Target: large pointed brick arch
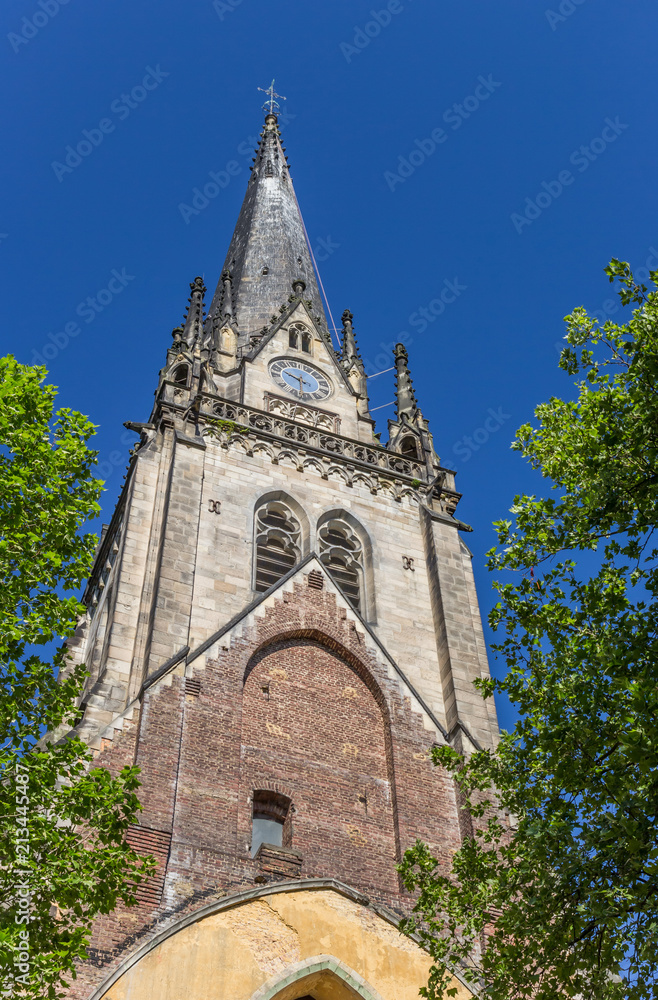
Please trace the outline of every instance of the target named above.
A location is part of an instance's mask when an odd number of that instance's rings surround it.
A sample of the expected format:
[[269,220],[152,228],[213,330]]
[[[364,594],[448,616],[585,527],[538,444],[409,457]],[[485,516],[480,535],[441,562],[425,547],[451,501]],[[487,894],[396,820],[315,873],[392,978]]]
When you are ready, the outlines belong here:
[[[390,725],[390,713],[388,703],[373,669],[373,662],[368,662],[371,658],[366,656],[362,641],[354,628],[351,629],[352,639],[356,636],[360,653],[355,653],[353,641],[347,645],[344,637],[337,638],[335,628],[302,625],[300,619],[296,628],[293,622],[288,621],[278,634],[266,638],[251,654],[245,672],[244,682],[259,657],[263,655],[273,644],[297,640],[314,641],[330,650],[347,663],[367,686],[377,702],[388,724]],[[342,625],[343,619],[337,615],[337,622]]]
[[247,664],[243,689],[242,708],[238,843],[251,842],[251,797],[255,790],[269,787],[290,788],[292,847],[302,852],[302,873],[308,870],[323,876],[341,867],[346,858],[384,892],[393,893],[400,889],[394,866],[400,859],[397,796],[388,705],[379,685],[364,663],[348,649],[319,629],[290,628],[262,643]]

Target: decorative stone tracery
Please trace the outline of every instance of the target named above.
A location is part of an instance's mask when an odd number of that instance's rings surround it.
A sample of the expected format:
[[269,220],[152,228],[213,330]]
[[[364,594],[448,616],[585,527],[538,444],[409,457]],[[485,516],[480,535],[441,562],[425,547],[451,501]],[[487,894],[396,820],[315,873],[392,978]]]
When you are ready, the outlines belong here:
[[328,520],[318,528],[318,546],[321,560],[355,610],[360,611],[363,605],[364,576],[363,555],[363,546],[355,530],[345,519],[335,517]]
[[291,569],[299,561],[301,554],[301,525],[287,505],[279,501],[270,501],[259,508],[256,513],[256,558],[254,588],[260,592],[267,590]]
[[268,412],[282,416],[291,420],[334,433],[340,433],[340,418],[337,414],[301,403],[270,393],[265,393],[265,408]]

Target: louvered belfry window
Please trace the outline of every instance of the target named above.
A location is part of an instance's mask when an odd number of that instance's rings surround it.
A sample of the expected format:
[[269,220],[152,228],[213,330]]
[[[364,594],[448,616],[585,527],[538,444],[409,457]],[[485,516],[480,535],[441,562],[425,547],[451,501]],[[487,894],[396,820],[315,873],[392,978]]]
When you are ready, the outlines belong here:
[[354,609],[360,612],[362,604],[363,576],[363,547],[353,528],[345,521],[339,518],[333,518],[319,528],[319,544],[321,560]]
[[301,552],[301,528],[299,522],[286,505],[278,501],[272,501],[263,505],[256,513],[256,570],[255,589],[259,592],[265,591],[285,575],[299,561]]

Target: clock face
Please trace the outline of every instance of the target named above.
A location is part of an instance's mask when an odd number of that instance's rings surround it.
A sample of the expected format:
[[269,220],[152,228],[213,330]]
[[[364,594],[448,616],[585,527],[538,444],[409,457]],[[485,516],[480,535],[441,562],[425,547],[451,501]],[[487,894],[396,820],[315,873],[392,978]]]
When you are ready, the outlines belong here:
[[331,385],[323,373],[309,364],[296,359],[289,359],[283,358],[271,362],[269,366],[269,374],[278,387],[284,390],[302,401],[323,400],[331,394]]

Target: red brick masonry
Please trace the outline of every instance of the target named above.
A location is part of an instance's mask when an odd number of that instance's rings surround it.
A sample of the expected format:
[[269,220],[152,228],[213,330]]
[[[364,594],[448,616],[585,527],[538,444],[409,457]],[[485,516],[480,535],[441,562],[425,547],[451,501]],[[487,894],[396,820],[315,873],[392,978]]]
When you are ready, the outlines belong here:
[[[140,825],[129,834],[132,845],[156,856],[160,868],[148,886],[139,891],[139,906],[98,920],[90,956],[69,996],[84,999],[124,956],[156,933],[162,924],[226,894],[267,881],[294,878],[334,878],[350,885],[378,903],[404,913],[410,900],[401,888],[395,867],[405,849],[420,837],[433,845],[444,867],[461,841],[458,803],[452,779],[431,765],[428,753],[436,737],[404,696],[401,685],[367,650],[373,643],[349,618],[332,593],[318,589],[308,577],[277,598],[273,606],[214,660],[196,659],[192,678],[173,673],[160,679],[145,692],[139,719],[102,751],[96,761],[114,769],[137,762],[142,772]],[[256,859],[250,857],[252,793],[268,789],[292,800],[292,841],[288,852],[262,849]]]

